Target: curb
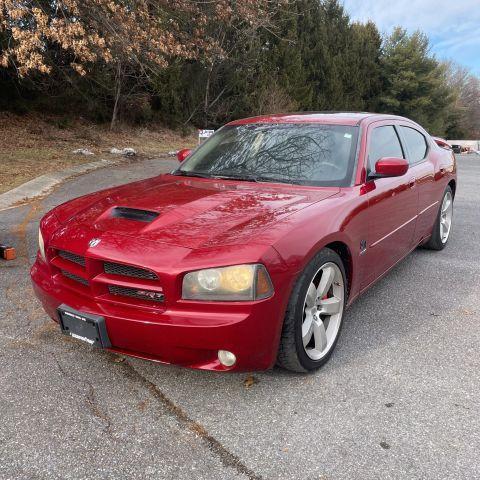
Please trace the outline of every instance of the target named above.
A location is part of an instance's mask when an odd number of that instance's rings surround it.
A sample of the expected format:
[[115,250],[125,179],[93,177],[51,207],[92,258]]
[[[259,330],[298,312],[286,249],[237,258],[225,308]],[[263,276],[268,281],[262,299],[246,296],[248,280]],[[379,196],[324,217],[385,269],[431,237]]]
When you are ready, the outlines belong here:
[[69,168],[59,172],[55,172],[39,176],[19,186],[0,195],[0,211],[19,206],[28,202],[34,198],[45,195],[51,191],[55,186],[71,177],[104,167],[115,165],[121,163],[121,160],[99,160],[101,161],[92,162]]

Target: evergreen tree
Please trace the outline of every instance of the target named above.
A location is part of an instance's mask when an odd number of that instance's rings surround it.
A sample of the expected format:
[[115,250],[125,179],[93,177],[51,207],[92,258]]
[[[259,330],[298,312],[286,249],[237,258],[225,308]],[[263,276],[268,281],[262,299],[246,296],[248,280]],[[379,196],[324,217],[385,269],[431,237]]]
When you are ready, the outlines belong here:
[[354,23],[351,28],[351,33],[350,42],[346,53],[345,76],[346,91],[348,92],[349,102],[348,108],[365,111],[374,111],[377,109],[378,97],[381,91],[382,84],[381,77],[381,52],[382,40],[377,28],[371,21],[365,24]]
[[381,111],[407,116],[421,124],[426,128],[439,135],[444,134],[447,124],[448,109],[453,99],[451,90],[447,84],[445,67],[436,60],[434,56],[430,54],[428,37],[418,31],[410,35],[402,28],[397,27],[385,42],[382,60],[383,91],[379,99],[379,107]]

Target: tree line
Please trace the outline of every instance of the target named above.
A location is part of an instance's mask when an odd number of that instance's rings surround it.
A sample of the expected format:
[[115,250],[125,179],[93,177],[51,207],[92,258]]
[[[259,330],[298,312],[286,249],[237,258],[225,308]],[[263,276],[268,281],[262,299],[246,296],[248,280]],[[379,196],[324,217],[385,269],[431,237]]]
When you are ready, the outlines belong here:
[[373,22],[353,23],[338,0],[221,0],[213,2],[186,0],[0,0],[0,108],[21,112],[35,110],[65,115],[83,115],[99,122],[110,122],[113,128],[118,121],[133,123],[161,122],[174,128],[217,127],[234,118],[274,112],[341,110],[389,112],[409,117],[424,125],[431,133],[452,138],[480,138],[480,80],[465,69],[453,63],[441,62],[431,53],[428,38],[420,32],[408,33],[400,27],[384,38]]

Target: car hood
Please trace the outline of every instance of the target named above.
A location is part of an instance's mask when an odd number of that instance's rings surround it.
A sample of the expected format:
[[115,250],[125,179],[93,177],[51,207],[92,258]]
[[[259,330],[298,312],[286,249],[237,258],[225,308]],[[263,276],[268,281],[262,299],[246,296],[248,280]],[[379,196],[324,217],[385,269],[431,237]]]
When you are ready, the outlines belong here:
[[306,207],[338,193],[338,188],[317,188],[263,183],[258,184],[220,180],[184,178],[165,175],[122,186],[76,199],[58,207],[55,213],[63,224],[85,225],[98,231],[145,239],[192,249],[250,243],[266,243],[262,236],[262,232],[286,217]]

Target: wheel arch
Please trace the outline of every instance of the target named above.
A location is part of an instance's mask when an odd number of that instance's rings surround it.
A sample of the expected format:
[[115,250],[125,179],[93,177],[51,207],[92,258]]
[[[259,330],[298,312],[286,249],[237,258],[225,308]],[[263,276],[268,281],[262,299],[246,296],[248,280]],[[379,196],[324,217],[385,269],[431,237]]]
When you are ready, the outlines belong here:
[[456,183],[455,179],[449,180],[448,187],[449,185],[452,191],[452,195],[454,199],[455,198],[456,188]]
[[324,248],[328,248],[332,250],[339,255],[342,261],[345,271],[347,278],[347,288],[346,295],[348,300],[351,290],[353,279],[353,260],[352,255],[350,249],[347,244],[341,241],[334,241],[324,245],[323,249]]
[[[287,267],[294,273],[291,280],[290,289],[293,289],[296,282],[303,271],[315,256],[324,248],[328,248],[337,253],[342,261],[346,273],[347,291],[347,299],[350,299],[352,295],[358,290],[357,281],[357,259],[353,256],[352,251],[353,242],[350,237],[338,229],[337,231],[325,236],[317,242],[308,244],[302,242],[303,249],[307,251],[307,254],[303,253],[301,248],[297,248],[292,252],[290,242],[285,241],[281,244],[274,247],[275,249],[284,260]],[[308,240],[309,236],[303,236],[303,238]]]

